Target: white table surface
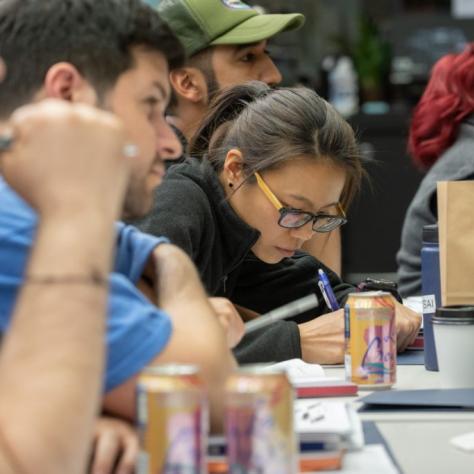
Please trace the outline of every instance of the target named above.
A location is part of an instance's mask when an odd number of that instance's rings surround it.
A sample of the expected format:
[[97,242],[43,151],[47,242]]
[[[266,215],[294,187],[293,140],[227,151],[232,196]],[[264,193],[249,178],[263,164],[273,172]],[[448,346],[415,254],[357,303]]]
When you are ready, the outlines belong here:
[[[455,436],[469,432],[474,432],[474,412],[399,412],[361,413],[361,419],[375,421],[378,428],[385,438],[404,473],[405,474],[474,474],[474,454],[463,452],[450,445],[450,439]],[[440,388],[438,373],[426,371],[423,365],[403,365],[397,367],[397,382],[393,389],[421,389]],[[341,367],[336,368],[325,367],[325,375],[343,378],[345,370]],[[351,400],[359,407],[358,399],[370,393],[359,390],[359,397],[345,397],[340,400]]]

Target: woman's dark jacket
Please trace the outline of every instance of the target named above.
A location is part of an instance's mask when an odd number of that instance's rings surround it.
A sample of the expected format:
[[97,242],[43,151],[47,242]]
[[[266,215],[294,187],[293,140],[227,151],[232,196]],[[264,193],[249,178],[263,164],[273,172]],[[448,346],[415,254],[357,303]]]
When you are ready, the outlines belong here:
[[317,285],[317,272],[320,267],[326,271],[338,300],[342,304],[353,287],[342,282],[337,275],[311,256],[301,252],[276,264],[267,264],[261,261],[250,251],[260,233],[242,221],[229,204],[216,173],[207,161],[188,158],[185,162],[171,167],[156,192],[153,211],[136,225],[143,231],[159,236],[166,236],[189,255],[198,268],[202,281],[210,295],[226,297],[236,304],[263,313],[311,293],[316,293],[320,302],[319,307],[287,321],[281,321],[246,336],[234,351],[239,363],[279,361],[302,356],[297,323],[307,321],[328,311]]

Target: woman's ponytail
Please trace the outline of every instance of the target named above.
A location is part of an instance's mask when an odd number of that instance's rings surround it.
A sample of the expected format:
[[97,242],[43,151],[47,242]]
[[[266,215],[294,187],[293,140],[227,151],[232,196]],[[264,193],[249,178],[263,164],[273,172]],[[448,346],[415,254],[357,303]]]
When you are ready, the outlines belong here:
[[222,171],[229,151],[236,148],[241,152],[243,177],[246,182],[253,183],[255,173],[275,168],[295,159],[331,160],[346,171],[346,183],[341,201],[348,205],[358,188],[364,174],[354,133],[350,126],[332,107],[312,90],[304,88],[272,88],[261,82],[254,81],[222,91],[211,105],[210,110],[190,144],[190,154],[207,160],[219,175]]
[[[249,104],[260,98],[265,97],[272,89],[264,83],[257,81],[250,82],[225,89],[219,94],[211,104],[210,108],[201,125],[190,141],[189,150],[191,156],[202,157],[209,154],[210,149],[219,149],[229,130],[235,120]],[[213,163],[213,157],[208,155],[208,159]]]

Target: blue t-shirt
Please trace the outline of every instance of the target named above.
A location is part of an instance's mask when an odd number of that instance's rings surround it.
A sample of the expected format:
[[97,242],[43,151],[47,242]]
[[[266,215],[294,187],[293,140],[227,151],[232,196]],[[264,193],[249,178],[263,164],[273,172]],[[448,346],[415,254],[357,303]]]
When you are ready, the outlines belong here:
[[[110,391],[137,373],[163,350],[170,337],[171,331],[171,322],[168,315],[151,304],[147,300],[135,286],[152,250],[167,239],[150,236],[122,223],[117,223],[117,245],[114,270],[110,277],[110,292],[108,304],[107,332],[106,336],[107,354],[105,381],[105,391]],[[18,292],[24,276],[29,255],[35,236],[37,225],[37,215],[0,177],[0,332],[4,332],[8,327]]]

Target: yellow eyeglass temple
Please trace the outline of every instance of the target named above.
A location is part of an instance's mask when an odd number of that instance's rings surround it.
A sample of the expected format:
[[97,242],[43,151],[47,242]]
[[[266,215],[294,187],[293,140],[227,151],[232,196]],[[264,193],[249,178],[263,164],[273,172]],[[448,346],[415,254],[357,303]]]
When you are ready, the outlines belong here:
[[257,180],[257,184],[267,197],[270,200],[277,210],[279,210],[284,207],[283,206],[276,196],[273,193],[269,188],[262,178],[258,172],[254,172],[255,176]]
[[[275,207],[278,211],[284,207],[279,200],[270,189],[258,172],[254,172],[255,176],[257,180],[257,183],[259,187]],[[340,212],[340,216],[333,216],[336,217],[341,217],[346,218],[346,214],[341,204],[337,203],[336,205],[339,212]]]
[[337,207],[339,211],[342,216],[342,217],[346,218],[346,214],[344,209],[340,203],[337,203]]

